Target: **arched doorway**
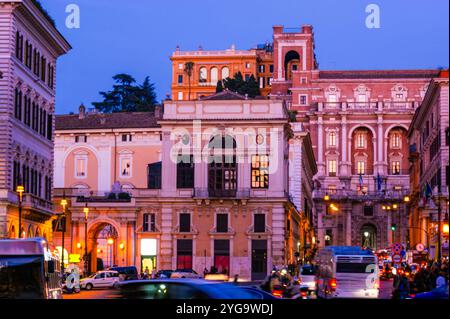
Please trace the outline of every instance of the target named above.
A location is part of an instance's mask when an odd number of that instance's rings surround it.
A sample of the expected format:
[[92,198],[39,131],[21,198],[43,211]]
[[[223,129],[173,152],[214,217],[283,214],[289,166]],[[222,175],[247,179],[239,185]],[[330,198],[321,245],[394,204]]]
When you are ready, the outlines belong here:
[[361,240],[361,246],[364,248],[369,248],[373,250],[377,250],[377,231],[376,227],[372,224],[367,224],[363,225],[360,232]]
[[106,269],[117,264],[117,253],[118,231],[111,223],[103,222],[94,225],[89,231],[88,240],[89,238],[88,249],[88,254],[90,257],[90,272]]
[[298,52],[292,50],[288,52],[287,52],[285,56],[284,62],[285,74],[285,79],[288,80],[292,80],[292,71],[296,71],[300,69],[299,64],[300,66],[300,56]]

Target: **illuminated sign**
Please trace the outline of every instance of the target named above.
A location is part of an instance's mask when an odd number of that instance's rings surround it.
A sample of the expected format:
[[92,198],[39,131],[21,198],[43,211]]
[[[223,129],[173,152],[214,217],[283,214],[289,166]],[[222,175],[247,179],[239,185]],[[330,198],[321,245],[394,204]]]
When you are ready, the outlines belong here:
[[157,240],[155,239],[141,239],[141,255],[149,256],[153,256],[157,255]]
[[69,263],[79,263],[81,260],[81,258],[80,254],[69,254]]

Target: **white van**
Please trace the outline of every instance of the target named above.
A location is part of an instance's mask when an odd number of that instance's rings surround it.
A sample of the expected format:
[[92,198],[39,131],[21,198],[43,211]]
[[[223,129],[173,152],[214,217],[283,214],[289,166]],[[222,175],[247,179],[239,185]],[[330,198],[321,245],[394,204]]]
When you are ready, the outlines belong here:
[[90,290],[94,288],[119,288],[119,273],[116,271],[100,271],[86,278],[80,279],[80,287],[83,289]]
[[355,246],[331,246],[320,249],[316,260],[318,266],[317,275],[317,294],[319,298],[378,298],[379,292],[379,270],[377,258],[371,251],[363,250],[359,247]]

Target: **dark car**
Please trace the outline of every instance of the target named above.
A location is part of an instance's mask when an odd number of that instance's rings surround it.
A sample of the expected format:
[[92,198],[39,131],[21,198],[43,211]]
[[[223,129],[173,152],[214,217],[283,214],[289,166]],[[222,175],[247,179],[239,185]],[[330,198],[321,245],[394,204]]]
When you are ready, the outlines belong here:
[[139,279],[137,268],[134,266],[126,266],[124,267],[111,267],[107,269],[109,270],[113,270],[118,272],[121,280],[135,280]]
[[261,293],[257,293],[253,290],[247,289],[228,283],[217,283],[200,279],[158,279],[154,280],[143,280],[123,282],[120,285],[120,289],[115,297],[122,299],[264,299],[265,295]]
[[246,286],[240,286],[239,288],[243,289],[252,294],[255,296],[255,299],[271,299],[271,300],[275,299],[279,299],[271,294],[256,287]]

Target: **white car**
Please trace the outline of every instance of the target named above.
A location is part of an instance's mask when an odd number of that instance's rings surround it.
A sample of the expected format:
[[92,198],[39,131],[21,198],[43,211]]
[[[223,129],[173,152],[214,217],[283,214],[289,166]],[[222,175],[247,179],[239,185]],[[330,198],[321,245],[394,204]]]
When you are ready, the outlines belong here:
[[300,288],[306,288],[310,291],[316,292],[316,267],[312,265],[305,265],[301,267],[300,276],[301,281],[300,286]]
[[80,279],[80,285],[81,289],[90,290],[94,288],[119,288],[119,273],[116,271],[100,271],[86,278]]
[[172,273],[170,277],[171,279],[174,278],[188,278],[199,279],[203,278],[203,277],[191,269],[178,269],[173,272]]

